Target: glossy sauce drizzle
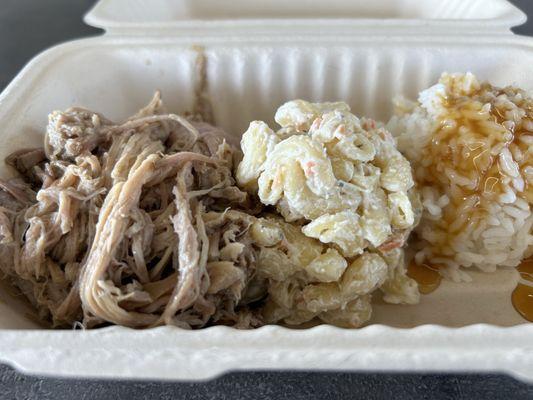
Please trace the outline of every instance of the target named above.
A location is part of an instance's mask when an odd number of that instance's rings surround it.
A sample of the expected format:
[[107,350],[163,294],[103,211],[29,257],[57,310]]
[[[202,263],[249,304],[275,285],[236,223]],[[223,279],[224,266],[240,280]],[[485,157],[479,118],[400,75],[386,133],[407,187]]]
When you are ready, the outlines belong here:
[[[512,303],[516,311],[526,320],[533,322],[533,257],[522,262],[517,268],[520,275],[520,280],[512,294]],[[436,290],[440,285],[442,278],[437,267],[430,266],[426,264],[419,265],[413,262],[408,267],[407,275],[413,279],[418,283],[420,293],[424,294],[428,294]]]
[[529,321],[533,322],[533,258],[531,258],[522,262],[517,269],[520,274],[520,281],[512,294],[512,303],[517,312],[524,318]]
[[438,288],[441,282],[442,278],[437,267],[430,266],[426,264],[419,265],[412,261],[408,268],[407,275],[413,279],[418,283],[420,293],[424,294],[428,294],[432,292]]
[[[533,135],[533,105],[530,99],[522,97],[517,106],[525,113],[519,124],[507,120],[505,105],[499,104],[495,99],[501,95],[516,96],[514,88],[497,89],[485,83],[476,91],[468,96],[449,96],[445,102],[446,111],[428,146],[424,150],[423,159],[432,161],[423,167],[424,175],[416,177],[420,185],[436,188],[439,193],[447,194],[448,204],[442,208],[442,217],[434,222],[436,234],[431,246],[433,255],[448,257],[456,252],[454,241],[461,232],[474,232],[480,222],[488,216],[488,205],[498,201],[498,196],[509,190],[513,190],[511,178],[504,174],[501,169],[499,155],[504,149],[514,154],[525,155],[520,162],[518,179],[523,179],[526,175],[526,170],[532,166],[532,160],[527,155],[530,151],[528,141],[522,141],[522,136]],[[528,186],[526,178],[522,182],[525,187],[515,195],[529,202],[533,202],[533,188]],[[462,184],[451,185],[454,180]]]

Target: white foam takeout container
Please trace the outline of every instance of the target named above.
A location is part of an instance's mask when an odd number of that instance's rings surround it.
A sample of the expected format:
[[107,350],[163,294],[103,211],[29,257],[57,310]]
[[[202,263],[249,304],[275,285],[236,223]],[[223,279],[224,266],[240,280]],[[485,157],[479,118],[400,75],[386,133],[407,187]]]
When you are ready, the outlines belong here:
[[[504,0],[431,0],[315,1],[303,0],[262,2],[201,0],[103,0],[86,16],[87,23],[107,29],[104,36],[67,43],[46,51],[30,62],[0,96],[0,159],[17,148],[41,144],[48,112],[80,104],[119,121],[145,104],[155,89],[160,89],[170,110],[185,111],[192,105],[194,64],[198,45],[204,46],[208,61],[208,84],[217,124],[238,136],[254,118],[271,122],[274,111],[282,102],[295,98],[347,101],[356,113],[386,120],[391,112],[391,97],[401,93],[412,97],[435,81],[442,71],[471,71],[499,85],[514,83],[532,90],[533,40],[513,35],[508,28],[525,22],[525,15]],[[193,332],[170,327],[139,331],[118,327],[87,331],[54,331],[42,329],[28,316],[30,311],[8,288],[0,289],[0,360],[28,373],[66,376],[171,379],[206,379],[231,370],[272,369],[312,369],[374,371],[483,371],[502,372],[533,381],[533,325],[520,318],[511,305],[510,295],[519,277],[515,270],[503,269],[493,274],[472,273],[473,282],[460,284],[444,282],[436,292],[423,296],[418,306],[375,305],[372,324],[359,330],[346,330],[324,325],[310,329],[292,330],[272,325],[245,332],[225,327],[215,327]],[[10,173],[2,164],[0,174]]]

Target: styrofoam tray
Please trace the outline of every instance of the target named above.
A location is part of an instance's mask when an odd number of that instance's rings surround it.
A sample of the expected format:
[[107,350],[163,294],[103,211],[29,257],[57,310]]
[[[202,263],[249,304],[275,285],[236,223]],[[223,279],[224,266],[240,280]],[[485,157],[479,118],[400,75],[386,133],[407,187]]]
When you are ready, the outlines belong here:
[[[77,104],[96,110],[118,121],[146,103],[155,89],[161,89],[169,109],[180,112],[190,108],[193,96],[193,79],[197,44],[204,46],[208,61],[209,94],[213,104],[217,123],[231,133],[239,136],[253,118],[271,121],[275,108],[286,100],[299,97],[314,100],[346,100],[357,114],[386,119],[391,113],[390,98],[399,93],[412,96],[435,81],[442,71],[471,71],[499,85],[513,83],[533,90],[533,77],[528,69],[533,62],[533,41],[510,35],[445,36],[393,35],[381,34],[332,37],[320,35],[266,36],[261,38],[204,36],[201,41],[184,36],[158,34],[132,37],[112,35],[69,43],[50,50],[34,59],[0,96],[0,159],[15,149],[41,143],[48,112]],[[20,300],[0,289],[0,359],[30,373],[77,376],[170,379],[203,379],[234,369],[332,369],[398,371],[503,371],[533,381],[533,325],[524,322],[512,308],[510,294],[517,281],[517,271],[504,268],[493,274],[473,273],[473,283],[455,284],[446,281],[436,292],[422,297],[420,306],[375,305],[372,325],[358,330],[344,330],[327,325],[298,331],[271,325],[252,331],[238,331],[222,326],[191,332],[169,327],[140,331],[117,327],[85,332],[43,330],[27,316],[29,311]],[[2,164],[0,174],[8,173]]]

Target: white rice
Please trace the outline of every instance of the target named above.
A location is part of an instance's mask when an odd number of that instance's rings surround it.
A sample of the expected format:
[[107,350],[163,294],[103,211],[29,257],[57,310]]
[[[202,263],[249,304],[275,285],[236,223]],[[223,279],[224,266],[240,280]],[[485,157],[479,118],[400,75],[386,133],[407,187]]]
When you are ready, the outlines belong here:
[[[411,162],[416,180],[424,183],[419,186],[423,208],[423,215],[419,226],[416,231],[414,248],[420,249],[414,256],[415,262],[446,266],[443,275],[456,281],[469,280],[468,276],[462,268],[476,267],[487,272],[493,271],[499,266],[516,266],[525,258],[533,254],[533,237],[532,232],[533,220],[532,205],[526,199],[524,192],[533,186],[533,168],[523,164],[530,163],[533,156],[533,120],[527,118],[527,113],[518,104],[529,96],[517,89],[506,88],[502,94],[491,87],[487,90],[490,101],[483,105],[482,112],[487,112],[496,106],[507,120],[498,125],[491,121],[482,121],[489,133],[492,125],[501,130],[502,125],[509,130],[521,125],[522,132],[531,129],[531,133],[523,133],[516,142],[524,144],[511,149],[499,143],[489,150],[496,156],[500,173],[503,177],[500,181],[509,183],[502,185],[502,192],[483,205],[485,211],[480,219],[467,221],[468,211],[476,206],[474,196],[465,199],[455,220],[449,226],[448,231],[443,231],[438,225],[455,194],[461,191],[474,188],[476,184],[471,177],[460,173],[453,168],[447,168],[438,178],[439,184],[428,184],[427,168],[435,162],[429,157],[424,157],[424,150],[430,143],[433,136],[442,123],[453,123],[453,121],[442,122],[446,111],[445,98],[451,91],[462,96],[472,94],[480,85],[471,73],[463,75],[453,75],[443,74],[438,84],[420,93],[417,103],[400,98],[396,100],[397,115],[388,122],[387,128],[397,139],[398,147]],[[463,132],[460,128],[458,134],[450,143],[459,143]],[[460,232],[454,232],[452,237],[446,238],[452,229],[461,226]],[[436,245],[446,239],[449,245],[442,249]]]

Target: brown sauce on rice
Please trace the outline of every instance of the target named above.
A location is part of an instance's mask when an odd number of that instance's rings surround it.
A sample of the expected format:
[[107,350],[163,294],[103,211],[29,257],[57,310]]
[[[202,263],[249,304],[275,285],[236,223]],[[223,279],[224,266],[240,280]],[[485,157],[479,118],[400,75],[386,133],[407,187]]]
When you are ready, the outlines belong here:
[[[474,93],[467,96],[449,96],[445,101],[446,112],[442,116],[430,142],[423,150],[423,164],[426,170],[420,185],[437,187],[439,193],[447,193],[449,203],[442,208],[442,217],[434,223],[441,234],[436,235],[437,241],[432,244],[433,257],[454,257],[454,240],[462,240],[462,232],[472,232],[466,237],[472,237],[482,220],[495,216],[491,211],[491,206],[512,203],[515,196],[528,204],[533,203],[533,185],[528,184],[528,176],[533,168],[533,100],[523,91],[514,87],[496,88],[484,82]],[[518,267],[522,280],[512,294],[512,303],[519,314],[533,323],[533,258],[525,261]],[[418,265],[413,262],[408,269],[408,275],[417,281],[421,293],[426,294],[438,289],[441,279],[438,267],[426,264]],[[504,165],[505,159],[510,159],[511,163]],[[502,199],[509,193],[510,199]]]
[[[445,102],[446,112],[433,136],[431,141],[424,150],[424,157],[426,172],[421,184],[442,188],[439,192],[448,194],[449,202],[442,210],[442,218],[436,223],[442,234],[432,252],[442,256],[454,256],[453,243],[458,233],[468,230],[475,230],[479,221],[487,217],[489,213],[488,205],[501,201],[499,197],[510,191],[529,203],[533,202],[533,189],[527,182],[525,170],[533,164],[529,142],[520,138],[525,134],[531,134],[533,139],[533,102],[522,90],[509,87],[500,90],[484,82],[473,95],[448,97]],[[502,171],[502,161],[499,155],[503,152],[519,163],[515,181],[522,181],[523,188],[516,190],[521,186]]]

